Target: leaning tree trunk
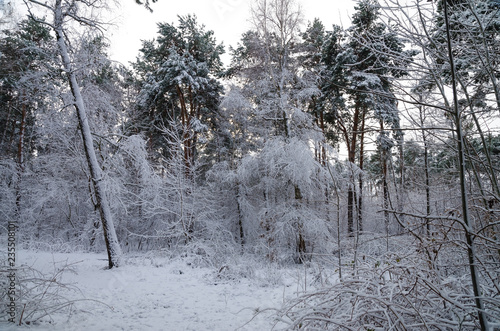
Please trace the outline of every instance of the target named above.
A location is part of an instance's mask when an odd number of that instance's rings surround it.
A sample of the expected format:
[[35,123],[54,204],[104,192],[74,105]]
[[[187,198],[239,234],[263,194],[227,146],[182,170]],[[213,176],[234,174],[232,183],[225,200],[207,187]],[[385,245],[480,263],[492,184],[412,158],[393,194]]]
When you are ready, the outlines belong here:
[[59,51],[74,100],[75,107],[83,140],[84,148],[94,188],[97,203],[103,228],[105,242],[108,254],[109,268],[117,267],[120,264],[121,250],[114,227],[112,216],[103,181],[102,171],[98,163],[94,147],[85,107],[75,73],[72,67],[64,36],[63,25],[63,17],[61,1],[57,1],[54,13],[55,15],[54,29],[56,34]]
[[462,129],[462,124],[461,113],[458,106],[458,96],[456,82],[456,75],[449,22],[448,15],[448,3],[444,0],[444,13],[446,33],[448,53],[450,63],[453,95],[453,114],[457,136],[457,150],[459,162],[460,188],[462,207],[462,214],[467,245],[469,268],[474,296],[481,330],[488,330],[488,322],[484,310],[483,301],[481,295],[481,289],[479,275],[476,264],[476,246],[474,240],[474,228],[473,221],[469,215],[467,190],[466,186],[464,141],[464,137]]

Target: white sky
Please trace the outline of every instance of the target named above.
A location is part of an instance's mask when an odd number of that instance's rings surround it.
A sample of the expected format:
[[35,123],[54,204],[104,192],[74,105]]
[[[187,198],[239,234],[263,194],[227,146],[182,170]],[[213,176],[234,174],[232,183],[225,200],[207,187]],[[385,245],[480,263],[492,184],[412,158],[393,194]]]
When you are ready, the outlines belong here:
[[[250,29],[250,7],[254,0],[160,0],[152,5],[153,14],[143,7],[136,4],[134,0],[118,0],[119,7],[115,7],[111,14],[104,14],[110,18],[103,21],[112,21],[115,25],[108,28],[107,35],[111,43],[110,55],[112,59],[127,65],[130,61],[134,61],[138,55],[142,40],[151,40],[157,37],[157,23],[162,22],[178,24],[178,15],[196,14],[199,24],[204,24],[207,30],[213,30],[218,43],[223,42],[226,48],[226,53],[223,57],[224,62],[228,63],[230,59],[228,45],[235,46],[243,33]],[[319,18],[328,30],[335,24],[349,26],[350,18],[354,11],[355,0],[296,0],[302,7],[306,24],[315,18]],[[26,10],[22,0],[3,0],[6,4],[11,3],[14,7],[17,14],[20,18],[25,14]]]
[[[141,45],[141,40],[150,40],[155,38],[157,34],[157,22],[178,23],[177,15],[196,14],[198,22],[205,25],[207,30],[213,30],[218,43],[223,42],[226,47],[226,53],[223,59],[227,64],[229,60],[228,49],[229,45],[235,46],[243,33],[249,29],[250,7],[252,0],[160,0],[151,6],[155,12],[151,13],[144,8],[135,4],[135,0],[120,0],[122,6],[113,12],[114,20],[117,26],[108,31],[113,34],[109,36],[111,44],[110,57],[127,65],[129,61],[134,61]],[[304,0],[300,2],[303,9],[306,22],[311,21],[316,17],[320,19],[328,30],[332,24],[343,24],[348,27],[350,17],[353,13],[354,0]]]

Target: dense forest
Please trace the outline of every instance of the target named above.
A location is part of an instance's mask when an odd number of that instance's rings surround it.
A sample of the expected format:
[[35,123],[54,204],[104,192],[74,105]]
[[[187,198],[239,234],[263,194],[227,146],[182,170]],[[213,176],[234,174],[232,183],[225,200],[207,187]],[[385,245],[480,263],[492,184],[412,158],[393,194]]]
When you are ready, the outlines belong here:
[[[2,16],[0,40],[0,228],[4,243],[11,224],[15,224],[18,248],[36,250],[107,252],[109,268],[121,267],[123,255],[162,250],[176,256],[194,255],[220,269],[232,256],[247,256],[278,265],[319,265],[336,270],[338,282],[288,302],[278,314],[289,321],[290,329],[331,330],[499,330],[500,323],[500,2],[495,0],[358,0],[349,27],[325,26],[320,20],[305,18],[295,0],[254,0],[249,18],[253,28],[243,34],[238,44],[226,49],[195,15],[179,16],[177,22],[159,23],[156,35],[143,42],[135,61],[128,66],[112,62],[102,15],[112,0],[23,0],[28,14],[16,23]],[[137,1],[137,10],[155,9],[153,3]],[[231,63],[225,66],[220,57],[228,51]]]

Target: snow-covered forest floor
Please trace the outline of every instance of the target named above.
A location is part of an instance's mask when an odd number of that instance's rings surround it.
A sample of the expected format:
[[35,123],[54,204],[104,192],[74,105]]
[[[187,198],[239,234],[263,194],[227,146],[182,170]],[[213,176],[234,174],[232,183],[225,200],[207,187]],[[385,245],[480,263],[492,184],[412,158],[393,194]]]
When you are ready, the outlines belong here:
[[[318,284],[318,274],[324,283],[327,273],[302,266],[279,268],[275,266],[254,263],[243,259],[233,265],[225,265],[219,268],[212,266],[201,266],[189,256],[173,259],[159,252],[129,255],[125,256],[123,266],[106,271],[106,255],[87,253],[53,253],[22,250],[18,254],[18,260],[22,262],[20,278],[35,280],[26,283],[33,293],[24,293],[31,301],[19,303],[26,304],[23,320],[36,319],[47,314],[38,321],[21,327],[9,325],[0,326],[0,329],[58,330],[262,330],[280,329],[274,318],[275,309],[280,309],[285,300],[295,297],[313,284]],[[336,277],[332,270],[331,277]]]

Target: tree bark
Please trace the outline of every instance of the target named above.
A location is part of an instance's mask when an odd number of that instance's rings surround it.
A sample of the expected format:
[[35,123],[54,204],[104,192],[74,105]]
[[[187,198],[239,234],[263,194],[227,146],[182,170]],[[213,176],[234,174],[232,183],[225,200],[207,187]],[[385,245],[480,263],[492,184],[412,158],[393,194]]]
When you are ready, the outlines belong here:
[[456,68],[455,68],[448,14],[448,2],[444,0],[444,14],[447,42],[448,53],[451,70],[453,97],[453,113],[457,138],[457,142],[458,164],[460,180],[460,188],[462,207],[462,214],[467,245],[467,249],[469,262],[469,267],[477,311],[481,329],[484,331],[488,329],[488,322],[484,312],[484,306],[481,297],[481,290],[480,286],[479,273],[476,267],[476,256],[473,229],[474,229],[473,222],[469,215],[468,198],[466,184],[465,166],[464,137],[462,127],[461,113],[458,104],[458,96],[456,82]]
[[63,22],[64,18],[61,0],[57,0],[54,9],[54,28],[56,35],[59,51],[74,100],[74,103],[82,136],[84,148],[94,188],[96,200],[98,207],[103,228],[105,242],[108,256],[109,268],[118,267],[120,264],[121,254],[121,249],[116,234],[111,212],[104,185],[102,171],[98,163],[93,143],[93,139],[91,133],[88,121],[84,102],[81,93],[80,88],[73,70],[66,44],[63,28]]
[[[389,193],[387,176],[388,168],[387,166],[388,152],[385,146],[381,145],[380,148],[380,158],[382,174],[383,196],[383,200],[384,220],[386,231],[387,239],[389,235],[389,225],[390,221],[389,212]],[[384,131],[384,124],[382,120],[380,122],[380,128],[382,134]]]
[[[305,261],[306,247],[306,243],[303,234],[303,221],[300,219],[298,219],[297,222],[298,239],[297,242],[297,250],[299,259],[298,262],[300,263],[304,263]],[[302,200],[302,196],[300,188],[296,185],[294,187],[295,194],[296,208],[299,208],[300,205]]]
[[357,229],[360,234],[363,230],[363,186],[364,182],[363,178],[364,156],[364,135],[365,123],[366,111],[363,111],[361,125],[360,147],[359,160],[359,168],[360,170],[358,188],[359,186],[358,203]]
[[[431,212],[430,188],[429,155],[429,148],[427,139],[427,135],[424,126],[424,117],[423,110],[421,107],[419,110],[420,122],[422,129],[422,137],[424,152],[424,169],[425,181],[426,203],[426,217],[430,216]],[[427,217],[426,222],[426,234],[429,239],[431,231],[430,226],[430,221]]]
[[357,140],[359,121],[359,107],[357,106],[354,113],[352,135],[350,145],[348,141],[348,159],[350,164],[351,170],[350,177],[351,181],[348,188],[348,201],[347,226],[348,234],[352,237],[354,230],[354,207],[356,203],[355,184],[354,168],[355,162],[355,157]]
[[237,191],[236,199],[238,214],[238,220],[239,236],[240,244],[242,248],[244,247],[245,243],[245,238],[243,224],[243,216],[242,212],[239,198],[240,198],[240,185],[239,181],[236,185]]
[[16,193],[16,205],[18,217],[20,215],[21,207],[20,205],[21,201],[21,191],[20,184],[22,175],[24,171],[24,142],[26,122],[26,106],[21,97],[22,106],[21,104],[22,110],[22,116],[20,126],[19,138],[17,156],[17,170]]
[[[320,163],[324,166],[326,166],[326,160],[327,162],[326,155],[326,151],[325,147],[326,143],[326,139],[320,143]],[[326,135],[325,124],[324,117],[324,113],[322,109],[320,111],[320,128],[323,134],[323,137],[327,136]]]
[[[405,171],[406,167],[404,157],[404,136],[401,131],[398,141],[399,163],[400,167],[399,172],[400,179],[399,184],[399,189],[397,193],[397,205],[398,203],[397,209],[399,213],[402,213],[404,209],[405,198],[406,194],[405,181],[405,176],[406,178]],[[403,225],[405,224],[405,217],[403,214],[399,214],[399,220],[398,225],[399,229],[399,233],[402,233],[404,229]]]

